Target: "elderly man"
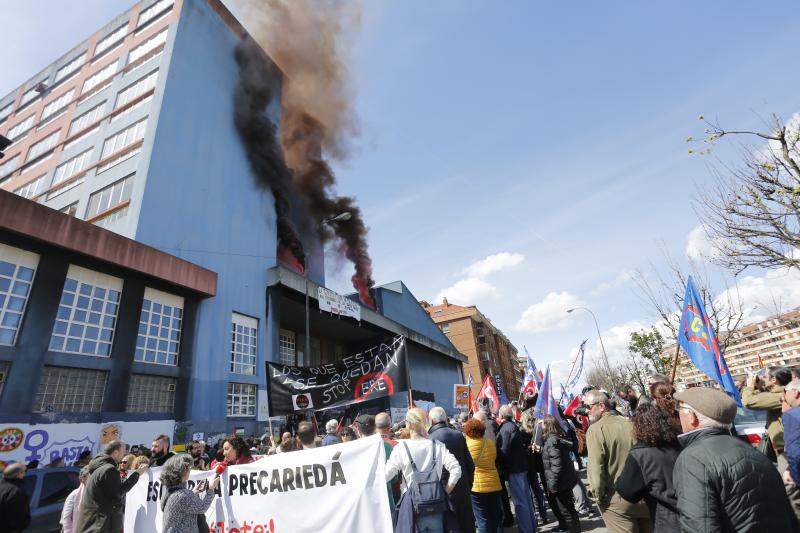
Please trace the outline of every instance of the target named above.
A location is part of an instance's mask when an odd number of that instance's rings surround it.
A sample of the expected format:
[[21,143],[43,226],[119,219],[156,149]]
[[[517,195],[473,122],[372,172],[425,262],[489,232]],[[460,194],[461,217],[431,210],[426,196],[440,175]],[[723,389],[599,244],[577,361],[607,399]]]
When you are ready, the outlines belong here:
[[28,527],[31,518],[28,498],[24,490],[24,478],[26,471],[26,466],[22,463],[13,463],[5,468],[3,472],[3,479],[0,483],[0,531],[12,533],[24,531]]
[[796,515],[800,518],[800,490],[797,486],[800,482],[800,379],[795,378],[784,387],[782,411],[783,409],[782,421],[784,433],[784,456],[787,461],[788,466],[783,472],[783,477],[787,493]]
[[534,533],[536,524],[536,519],[533,506],[532,491],[527,477],[528,465],[528,460],[519,428],[513,419],[513,411],[509,405],[503,405],[499,411],[499,416],[502,422],[496,436],[496,446],[501,479],[508,482],[510,495],[514,503],[518,529],[519,533]]
[[337,434],[338,425],[338,421],[336,419],[328,420],[325,426],[326,430],[326,435],[322,438],[321,446],[325,446],[339,443],[341,442]]
[[136,471],[129,474],[123,484],[118,471],[118,464],[127,453],[127,445],[120,441],[113,441],[104,446],[104,451],[93,459],[88,466],[90,476],[86,483],[83,497],[81,504],[82,509],[77,530],[83,533],[123,533],[123,506],[122,497],[137,483],[140,474],[147,470],[148,465],[142,465]]
[[462,474],[454,490],[451,494],[451,500],[453,504],[461,533],[475,533],[475,521],[472,509],[471,496],[474,472],[474,464],[468,449],[465,437],[461,432],[447,426],[447,414],[443,408],[438,406],[431,409],[428,416],[431,425],[428,431],[430,440],[442,442],[458,461],[461,468]]
[[729,433],[737,412],[736,403],[724,392],[710,388],[696,387],[674,394],[679,404],[679,416],[683,433],[678,437],[683,449],[676,462],[673,474],[673,483],[678,502],[680,529],[686,532],[784,532],[797,531],[798,524],[782,485],[781,478],[769,459],[746,443]]
[[590,425],[586,434],[586,442],[588,453],[587,473],[590,486],[590,495],[596,499],[606,526],[611,533],[648,533],[653,531],[647,506],[642,502],[633,504],[618,495],[615,489],[616,480],[622,473],[629,451],[633,445],[632,426],[628,419],[618,414],[607,395],[600,390],[589,390],[584,397],[584,403],[589,410]]

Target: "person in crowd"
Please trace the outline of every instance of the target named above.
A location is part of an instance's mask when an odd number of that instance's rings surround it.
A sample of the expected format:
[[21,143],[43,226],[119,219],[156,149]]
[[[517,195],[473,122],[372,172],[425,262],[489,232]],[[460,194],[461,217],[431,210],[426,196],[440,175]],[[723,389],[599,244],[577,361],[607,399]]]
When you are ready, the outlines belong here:
[[501,498],[501,483],[495,463],[496,457],[496,446],[494,441],[485,437],[486,428],[484,423],[473,417],[466,422],[463,427],[469,452],[474,464],[474,474],[470,495],[473,512],[478,533],[496,533],[500,530],[503,519],[503,510]]
[[243,439],[237,435],[231,435],[222,440],[222,447],[224,462],[228,465],[236,465],[252,463],[254,460],[251,455],[249,448]]
[[325,446],[339,443],[341,442],[337,434],[338,425],[338,421],[335,419],[331,419],[327,421],[325,426],[326,430],[326,434],[322,441],[322,446]]
[[27,464],[26,469],[28,471],[37,469],[39,466],[39,460],[32,460]]
[[662,408],[664,412],[671,416],[672,422],[677,433],[681,432],[680,422],[675,401],[673,396],[675,391],[674,387],[670,383],[660,382],[655,382],[650,384],[649,388],[650,396],[650,401]]
[[[367,414],[360,414],[355,420],[352,426],[356,433],[358,438],[368,437],[374,435],[376,430],[375,416]],[[394,511],[396,499],[393,490],[393,482],[398,481],[397,478],[387,480],[387,491],[390,509]],[[383,440],[384,452],[386,460],[391,456],[393,448],[389,443]]]
[[782,410],[782,422],[784,433],[784,454],[788,467],[782,473],[786,491],[796,515],[800,518],[800,490],[797,486],[800,482],[800,408],[800,379],[795,378],[784,388]]
[[679,429],[675,425],[673,412],[677,412],[677,403],[672,399],[669,412],[657,403],[659,399],[640,406],[632,420],[633,428],[633,436],[636,442],[628,455],[622,472],[615,485],[620,496],[632,504],[644,499],[649,509],[654,533],[680,533],[677,509],[677,500],[673,486],[673,473],[675,462],[680,451],[678,440]]
[[297,448],[297,444],[291,433],[285,431],[281,436],[281,440],[277,448],[277,453],[282,453],[290,451],[295,451]]
[[610,533],[650,533],[652,529],[648,508],[643,502],[633,504],[620,497],[615,488],[615,482],[621,474],[629,452],[633,445],[632,428],[630,421],[616,412],[609,397],[600,390],[589,390],[584,397],[584,402],[589,410],[590,425],[586,436],[587,440],[588,458],[587,475],[591,489],[590,494],[598,503],[604,521]]
[[344,427],[340,433],[340,438],[342,442],[349,442],[357,439],[356,433],[354,429],[350,427]]
[[527,477],[534,495],[534,499],[542,524],[548,523],[545,499],[552,510],[559,524],[563,524],[563,517],[553,496],[546,491],[546,485],[544,469],[541,453],[541,446],[536,446],[533,440],[537,422],[531,411],[526,411],[521,414],[520,425],[521,434],[528,461]]
[[132,454],[126,454],[119,463],[118,468],[120,475],[121,479],[124,481],[127,477],[132,466],[135,456]]
[[151,464],[155,467],[160,467],[164,465],[168,459],[175,454],[170,449],[170,438],[163,434],[156,437],[153,441],[150,449],[151,453]]
[[60,521],[62,528],[62,533],[78,533],[77,529],[83,495],[85,488],[85,484],[89,476],[89,471],[88,467],[83,467],[79,473],[79,486],[72,491],[67,497],[64,503],[62,510]]
[[46,468],[61,468],[65,466],[64,458],[59,456],[54,459],[48,464]]
[[428,435],[431,440],[442,442],[451,454],[458,460],[462,474],[460,479],[451,495],[451,499],[461,533],[475,533],[475,523],[470,496],[470,490],[473,484],[474,466],[473,460],[469,452],[464,435],[460,432],[448,426],[446,412],[442,407],[436,406],[431,409],[428,414],[430,424]]
[[618,388],[617,394],[618,398],[622,399],[623,401],[619,403],[618,409],[624,416],[631,417],[635,415],[635,412],[638,406],[641,395],[638,391],[628,384],[625,384]]
[[503,421],[497,433],[496,439],[501,475],[501,479],[508,481],[510,496],[514,503],[517,525],[520,533],[533,533],[536,528],[536,519],[533,507],[531,488],[527,477],[528,463],[520,431],[513,419],[513,413],[510,406],[504,404],[499,411],[499,416]]
[[580,520],[573,501],[573,488],[579,479],[570,456],[572,448],[572,441],[568,439],[557,420],[552,415],[546,415],[543,420],[543,429],[544,441],[541,452],[546,480],[547,491],[555,497],[563,522],[559,522],[558,530],[573,533],[581,533]]
[[683,432],[679,437],[682,450],[675,464],[673,482],[677,500],[681,532],[721,531],[726,532],[797,532],[798,524],[785,492],[780,475],[768,458],[748,444],[729,433],[737,412],[736,402],[720,390],[702,387],[693,387],[674,395],[679,404],[679,414]]
[[27,469],[25,464],[19,463],[12,463],[3,470],[3,478],[0,482],[0,531],[11,533],[23,532],[28,528],[31,518],[30,513],[29,500],[24,490],[24,479]]
[[472,416],[482,422],[483,422],[486,428],[486,437],[494,441],[496,439],[494,422],[492,420],[490,416],[485,410],[479,410]]
[[792,375],[792,379],[800,379],[800,367],[794,367],[790,369]]
[[143,455],[138,455],[140,456],[136,456],[131,466],[131,470],[137,470],[141,466],[149,466],[150,462],[149,458]]
[[297,438],[303,449],[312,449],[316,448],[316,433],[313,424],[308,421],[303,421],[298,424],[297,431]]
[[411,438],[411,432],[407,427],[403,427],[397,431],[396,436],[398,440],[407,440]]
[[79,457],[73,465],[74,467],[78,468],[82,468],[88,465],[91,460],[92,456],[90,450],[85,450],[80,453]]
[[766,382],[761,382],[758,376],[749,376],[740,393],[743,406],[749,409],[767,411],[766,428],[775,457],[771,457],[774,461],[777,457],[779,470],[783,471],[787,468],[786,460],[783,454],[783,427],[781,421],[781,404],[784,388],[792,379],[791,371],[786,368],[778,367],[770,367],[766,373]]
[[[414,467],[419,471],[427,471],[433,468],[441,481],[443,469],[446,469],[449,475],[445,489],[448,494],[452,493],[462,475],[460,464],[442,442],[429,440],[427,431],[426,414],[421,408],[410,408],[406,414],[406,427],[411,433],[411,438],[399,444],[393,449],[385,468],[386,479],[393,479],[397,474],[402,474],[404,494],[407,492],[409,485],[415,482],[413,477]],[[412,503],[410,497],[403,497],[401,503],[396,531],[417,531],[421,533],[443,533],[445,529],[445,517],[446,513],[414,516]]]
[[[178,455],[170,458],[165,464],[160,476],[160,480],[164,489],[161,493],[160,505],[163,512],[163,522],[162,532],[167,533],[193,533],[208,530],[204,516],[215,496],[215,491],[220,482],[220,476],[214,476],[207,486],[198,483],[194,491],[189,490],[186,484],[194,464],[192,457],[187,455]],[[202,487],[207,489],[205,495],[201,498],[199,494]]]
[[204,451],[205,447],[204,444],[196,440],[190,443],[187,450],[192,460],[192,469],[204,471],[208,469],[209,464],[204,458]]
[[122,498],[137,482],[141,474],[149,467],[141,464],[138,469],[127,476],[126,481],[122,481],[118,472],[118,464],[124,457],[127,451],[127,445],[120,441],[113,441],[105,445],[103,452],[94,458],[88,466],[89,474],[82,500],[79,524],[77,530],[81,533],[123,533],[123,505]]
[[393,437],[391,425],[391,419],[389,414],[385,412],[380,412],[375,417],[375,423],[377,431],[386,442],[389,442],[393,448],[397,444]]

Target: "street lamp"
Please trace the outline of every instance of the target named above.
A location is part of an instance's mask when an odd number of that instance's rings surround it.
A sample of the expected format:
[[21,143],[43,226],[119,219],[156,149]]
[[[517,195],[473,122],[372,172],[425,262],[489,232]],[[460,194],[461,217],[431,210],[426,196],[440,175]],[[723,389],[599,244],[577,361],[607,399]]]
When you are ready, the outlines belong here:
[[567,310],[567,313],[571,313],[574,311],[579,309],[584,310],[590,313],[594,321],[600,342],[605,364],[607,370],[609,373],[611,369],[603,341],[595,314],[587,307],[576,307]]

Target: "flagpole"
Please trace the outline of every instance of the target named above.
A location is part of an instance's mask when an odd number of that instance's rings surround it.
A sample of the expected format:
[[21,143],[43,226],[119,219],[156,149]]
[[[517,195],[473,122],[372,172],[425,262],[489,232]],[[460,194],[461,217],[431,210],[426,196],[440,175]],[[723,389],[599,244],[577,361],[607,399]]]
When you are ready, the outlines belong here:
[[680,343],[676,341],[676,350],[672,367],[670,383],[674,386],[676,372],[678,363],[680,348]]

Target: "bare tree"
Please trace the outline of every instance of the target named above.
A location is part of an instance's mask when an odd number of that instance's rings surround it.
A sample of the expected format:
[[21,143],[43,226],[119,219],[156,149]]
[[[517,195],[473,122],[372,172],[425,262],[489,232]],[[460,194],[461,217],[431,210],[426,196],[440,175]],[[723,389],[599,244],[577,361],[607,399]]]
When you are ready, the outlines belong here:
[[594,361],[586,376],[587,383],[605,390],[611,394],[614,394],[621,384],[628,383],[628,376],[627,371],[624,365],[615,363],[608,366],[604,363]]
[[[724,172],[716,171],[716,184],[696,207],[701,219],[706,221],[707,231],[719,253],[712,258],[717,263],[738,273],[751,266],[767,268],[785,267],[800,268],[800,159],[800,119],[796,119],[787,126],[777,116],[773,115],[769,133],[754,131],[731,131],[700,117],[707,126],[705,142],[711,147],[719,139],[729,136],[751,136],[766,142],[759,148],[745,148],[741,167],[737,169],[726,168]],[[708,149],[697,153],[709,153]]]

